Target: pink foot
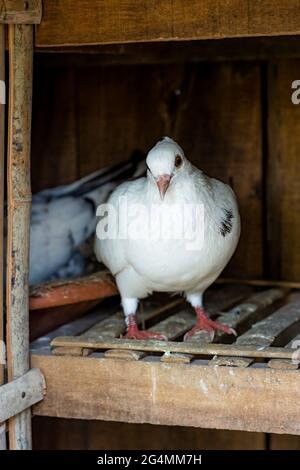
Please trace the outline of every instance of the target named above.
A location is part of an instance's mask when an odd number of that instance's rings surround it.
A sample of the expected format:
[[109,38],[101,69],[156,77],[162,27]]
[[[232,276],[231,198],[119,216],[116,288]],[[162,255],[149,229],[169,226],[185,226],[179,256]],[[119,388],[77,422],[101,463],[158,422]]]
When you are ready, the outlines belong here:
[[196,324],[191,330],[186,333],[184,337],[184,341],[188,340],[201,331],[206,331],[211,335],[213,340],[215,331],[219,330],[225,333],[230,334],[237,336],[236,331],[232,328],[224,324],[217,321],[214,321],[207,317],[202,307],[196,308],[197,320]]
[[128,318],[128,325],[127,332],[123,335],[121,335],[121,338],[126,339],[147,340],[151,339],[163,341],[166,341],[167,339],[164,335],[150,331],[139,330],[135,320],[135,316],[131,314]]

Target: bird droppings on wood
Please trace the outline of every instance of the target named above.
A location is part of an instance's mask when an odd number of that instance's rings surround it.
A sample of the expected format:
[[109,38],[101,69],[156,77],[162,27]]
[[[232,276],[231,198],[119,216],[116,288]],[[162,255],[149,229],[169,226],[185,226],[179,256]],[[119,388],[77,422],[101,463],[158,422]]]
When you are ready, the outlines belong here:
[[204,380],[202,378],[199,382],[200,387],[204,394],[208,394],[208,387]]

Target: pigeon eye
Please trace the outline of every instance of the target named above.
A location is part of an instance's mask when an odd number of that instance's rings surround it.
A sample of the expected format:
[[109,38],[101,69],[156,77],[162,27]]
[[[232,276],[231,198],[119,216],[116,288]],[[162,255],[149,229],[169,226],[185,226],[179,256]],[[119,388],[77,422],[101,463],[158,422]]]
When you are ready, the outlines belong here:
[[180,168],[183,162],[182,157],[179,155],[177,155],[175,159],[175,166],[176,168]]

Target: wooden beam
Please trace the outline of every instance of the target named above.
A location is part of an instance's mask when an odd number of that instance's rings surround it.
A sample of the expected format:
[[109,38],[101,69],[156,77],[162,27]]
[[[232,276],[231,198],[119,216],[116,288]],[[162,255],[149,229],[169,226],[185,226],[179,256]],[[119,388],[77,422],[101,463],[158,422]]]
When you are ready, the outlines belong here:
[[102,271],[81,278],[53,281],[35,286],[30,290],[30,297],[29,304],[30,310],[35,310],[66,305],[76,304],[81,302],[88,301],[98,300],[118,294],[117,288],[111,275],[106,271]]
[[[29,245],[30,216],[31,204],[30,175],[31,108],[32,102],[32,72],[33,50],[33,27],[28,25],[9,25],[9,105],[8,128],[8,189],[7,193],[8,211],[7,252],[7,274],[6,278],[7,290],[7,343],[8,381],[13,380],[23,375],[29,368],[29,330],[28,297]],[[31,411],[29,409],[10,420],[9,425],[10,449],[31,449]]]
[[45,392],[45,382],[42,374],[39,369],[32,369],[21,377],[0,387],[0,423],[22,412],[43,399]]
[[36,24],[40,23],[42,15],[42,0],[0,0],[0,23],[13,24]]
[[37,415],[71,418],[171,425],[281,433],[300,434],[300,409],[298,405],[300,398],[300,375],[298,371],[280,371],[267,368],[249,368],[215,367],[197,364],[165,364],[154,359],[124,362],[123,360],[105,359],[97,357],[63,357],[33,354],[32,363],[34,367],[39,367],[45,376],[47,387],[47,394],[42,402],[33,408],[33,413]]
[[216,39],[230,37],[271,36],[300,34],[300,0],[268,0],[268,2],[245,2],[238,0],[217,1],[213,0],[161,0],[142,2],[138,0],[82,0],[74,4],[74,0],[65,0],[61,2],[53,2],[53,0],[43,0],[43,18],[41,25],[37,27],[36,42],[37,47],[68,46],[138,42],[185,40],[206,39]]
[[171,352],[188,354],[192,354],[200,356],[212,356],[217,355],[239,357],[267,358],[292,359],[295,350],[286,348],[276,347],[257,348],[247,345],[213,344],[198,344],[197,341],[193,342],[158,341],[154,340],[133,340],[109,338],[101,337],[97,338],[73,337],[66,336],[64,337],[58,337],[51,341],[51,346],[55,347],[60,346],[74,348],[87,348],[97,350],[117,349],[130,350],[139,350],[151,353],[165,352]]
[[[277,58],[299,58],[300,35],[280,37],[228,38],[216,40],[205,40],[158,42],[85,46],[74,46],[37,48],[38,53],[35,58],[38,65],[63,67],[78,66],[90,67],[104,65],[139,64],[178,63],[186,62],[219,61],[264,60]],[[54,50],[58,54],[53,54]]]
[[[4,155],[5,137],[5,103],[6,99],[5,88],[5,29],[3,25],[0,25],[0,387],[4,382],[4,365],[1,359],[1,352],[5,353],[4,342],[4,317],[3,286],[3,270],[4,266],[3,253],[3,238],[4,216],[4,183],[5,161]],[[6,428],[5,423],[0,427],[0,450],[6,449]]]

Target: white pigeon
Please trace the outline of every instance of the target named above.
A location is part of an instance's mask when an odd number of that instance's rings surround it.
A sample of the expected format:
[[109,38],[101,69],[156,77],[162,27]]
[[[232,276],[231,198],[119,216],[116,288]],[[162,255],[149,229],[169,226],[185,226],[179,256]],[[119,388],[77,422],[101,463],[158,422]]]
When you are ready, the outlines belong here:
[[31,214],[30,243],[30,264],[29,279],[30,285],[53,279],[65,277],[76,277],[84,274],[85,264],[85,259],[78,249],[95,231],[97,221],[96,214],[96,207],[107,199],[112,190],[121,182],[133,176],[140,176],[146,171],[145,164],[141,160],[140,156],[137,151],[130,160],[100,170],[86,176],[70,184],[41,191],[33,196]]
[[[115,277],[120,294],[127,327],[126,338],[139,339],[166,339],[159,334],[139,330],[136,321],[136,314],[139,300],[148,296],[154,291],[176,293],[183,292],[188,302],[194,307],[197,317],[196,325],[185,335],[185,339],[190,338],[200,330],[205,330],[212,334],[218,329],[230,334],[235,334],[234,330],[223,324],[212,320],[206,315],[203,305],[203,293],[215,281],[234,253],[240,236],[240,218],[235,195],[230,187],[217,179],[208,177],[189,162],[180,146],[170,138],[165,137],[155,145],[147,155],[147,176],[133,181],[124,182],[112,192],[108,200],[112,212],[110,216],[101,218],[97,228],[95,243],[95,252],[98,260],[103,262]],[[187,208],[200,208],[192,222],[196,225],[193,238],[188,240],[185,232],[187,221],[183,216]],[[105,226],[107,231],[100,230]],[[160,230],[162,224],[165,231]],[[196,243],[191,245],[191,240]]]

